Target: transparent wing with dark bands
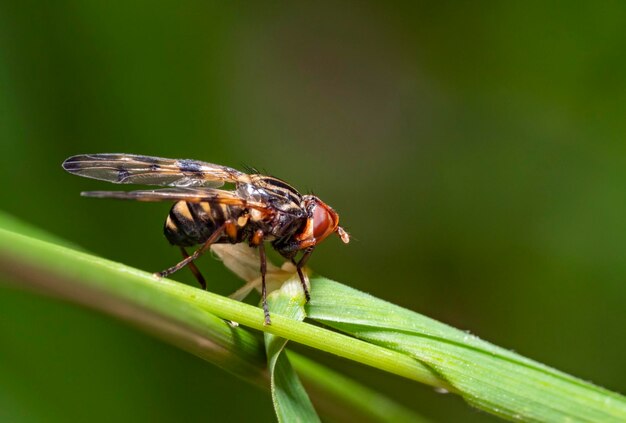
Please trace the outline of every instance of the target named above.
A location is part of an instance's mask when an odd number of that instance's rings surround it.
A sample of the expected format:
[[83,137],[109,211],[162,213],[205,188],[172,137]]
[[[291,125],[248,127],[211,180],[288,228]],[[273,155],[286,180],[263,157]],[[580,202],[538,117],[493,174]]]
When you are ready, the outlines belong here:
[[247,200],[238,196],[236,192],[210,188],[165,188],[154,190],[122,191],[94,191],[82,192],[81,195],[86,197],[103,198],[109,198],[149,202],[172,201],[185,201],[194,203],[205,202],[217,203],[255,209],[268,212],[272,210],[267,205],[259,202]]
[[189,159],[174,159],[128,154],[88,154],[69,157],[63,164],[63,168],[73,174],[89,178],[107,181],[119,184],[137,184],[182,187],[218,187],[226,183],[248,182],[249,178],[247,174],[228,167]]

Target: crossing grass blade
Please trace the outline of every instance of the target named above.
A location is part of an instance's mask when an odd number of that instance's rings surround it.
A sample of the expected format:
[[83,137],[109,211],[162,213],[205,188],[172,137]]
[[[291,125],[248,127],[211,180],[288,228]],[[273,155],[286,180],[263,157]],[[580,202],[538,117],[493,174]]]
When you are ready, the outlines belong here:
[[[356,421],[364,423],[383,423],[387,422],[398,423],[426,423],[430,420],[418,415],[413,411],[401,405],[382,394],[360,384],[341,374],[292,351],[286,351],[289,359],[299,375],[318,409],[324,406],[326,410],[332,407],[333,414],[337,416],[338,421]],[[336,400],[326,404],[318,403],[322,398],[316,393],[319,389],[330,395]]]
[[[287,340],[266,332],[264,336],[269,371],[271,380],[271,393],[275,411],[278,421],[282,423],[299,422],[321,422],[298,376],[294,370],[285,352]],[[287,280],[280,289],[274,291],[268,297],[268,304],[273,313],[287,317],[300,322],[305,318],[304,307],[305,299],[296,276]]]

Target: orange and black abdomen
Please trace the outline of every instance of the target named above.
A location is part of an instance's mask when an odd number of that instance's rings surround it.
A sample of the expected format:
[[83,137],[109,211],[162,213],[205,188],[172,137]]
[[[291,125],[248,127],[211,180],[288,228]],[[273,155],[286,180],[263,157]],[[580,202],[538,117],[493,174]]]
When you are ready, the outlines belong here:
[[[174,245],[183,246],[191,246],[202,243],[208,239],[213,233],[218,228],[228,219],[236,220],[245,210],[239,207],[227,206],[219,203],[211,204],[207,202],[193,203],[183,201],[179,201],[173,205],[164,226],[164,233],[169,242]],[[225,235],[216,242],[224,242],[230,239]]]

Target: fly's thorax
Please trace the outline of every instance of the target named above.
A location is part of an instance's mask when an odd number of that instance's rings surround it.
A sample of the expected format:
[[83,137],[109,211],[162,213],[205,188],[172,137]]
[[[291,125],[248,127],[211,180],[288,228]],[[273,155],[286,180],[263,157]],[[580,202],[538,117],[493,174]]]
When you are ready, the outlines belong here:
[[248,212],[248,224],[250,230],[257,230],[259,229],[265,233],[268,241],[279,238],[287,237],[293,235],[305,220],[302,213],[293,213],[285,212],[270,206],[269,212],[250,208]]
[[281,211],[292,212],[293,209],[300,208],[302,203],[302,195],[294,188],[285,182],[277,178],[258,174],[250,175],[250,183],[243,183],[238,185],[237,190],[237,194],[242,197],[254,201],[265,203],[276,209]]
[[251,222],[253,222],[259,224],[263,223],[270,224],[272,220],[272,217],[267,214],[266,212],[256,209],[250,209],[248,213],[250,223]]

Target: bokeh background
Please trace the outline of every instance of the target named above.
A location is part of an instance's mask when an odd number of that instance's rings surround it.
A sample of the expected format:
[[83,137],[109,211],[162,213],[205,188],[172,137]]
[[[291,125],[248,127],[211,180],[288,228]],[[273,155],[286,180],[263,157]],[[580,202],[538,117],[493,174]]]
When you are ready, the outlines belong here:
[[[198,159],[237,167],[251,165],[315,193],[337,209],[354,242],[346,246],[333,238],[318,249],[309,264],[322,274],[473,333],[482,338],[616,391],[626,392],[626,142],[626,4],[617,1],[600,3],[488,2],[329,2],[325,3],[166,1],[107,2],[91,1],[0,1],[0,151],[1,209],[99,255],[155,272],[179,260],[160,232],[169,205],[92,200],[79,197],[79,191],[116,187],[63,173],[62,159],[77,153],[120,152]],[[273,413],[268,395],[197,359],[102,315],[0,285],[0,419],[4,421],[273,421]],[[456,396],[435,394],[433,389],[311,351],[311,355],[371,385],[436,421],[495,421],[491,416],[470,409]],[[228,295],[241,283],[218,262],[206,256],[200,263],[214,291]],[[194,283],[185,271],[177,279]]]

